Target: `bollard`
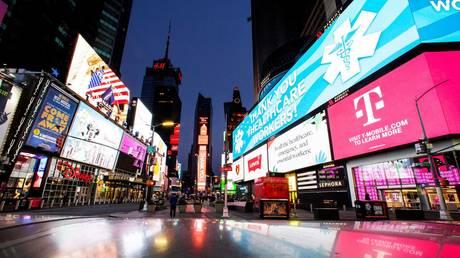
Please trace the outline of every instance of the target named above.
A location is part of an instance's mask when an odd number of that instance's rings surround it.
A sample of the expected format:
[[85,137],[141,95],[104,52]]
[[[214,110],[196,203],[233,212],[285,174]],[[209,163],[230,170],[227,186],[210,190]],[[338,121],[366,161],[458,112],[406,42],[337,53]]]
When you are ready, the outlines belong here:
[[343,207],[343,211],[346,211],[346,205],[344,203]]
[[310,204],[310,210],[312,214],[313,212],[313,204]]
[[43,209],[43,207],[45,203],[45,199],[42,199],[40,205],[40,209]]
[[75,201],[75,206],[79,206],[78,205],[79,200],[77,198]]
[[71,204],[71,200],[69,198],[67,205],[69,208]]
[[0,212],[3,211],[5,205],[5,201],[2,201],[0,204]]
[[28,210],[30,210],[32,205],[32,201],[29,200],[27,207]]
[[59,207],[62,207],[63,206],[63,202],[65,202],[61,199]]
[[53,208],[54,204],[54,198],[51,202],[50,208]]
[[20,200],[17,200],[15,204],[15,210],[18,210],[19,208]]

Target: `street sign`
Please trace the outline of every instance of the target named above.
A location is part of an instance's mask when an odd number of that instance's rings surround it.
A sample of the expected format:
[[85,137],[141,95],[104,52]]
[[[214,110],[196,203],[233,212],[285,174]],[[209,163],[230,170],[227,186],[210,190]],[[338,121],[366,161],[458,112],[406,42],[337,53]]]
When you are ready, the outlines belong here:
[[221,172],[227,172],[232,171],[232,166],[225,166],[221,167]]

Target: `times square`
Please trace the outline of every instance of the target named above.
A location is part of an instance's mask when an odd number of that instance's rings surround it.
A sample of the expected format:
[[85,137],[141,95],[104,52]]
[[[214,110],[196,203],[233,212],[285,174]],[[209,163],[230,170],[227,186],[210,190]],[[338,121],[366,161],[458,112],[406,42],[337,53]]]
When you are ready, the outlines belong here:
[[458,257],[460,249],[460,104],[460,80],[457,76],[460,65],[460,0],[323,0],[301,1],[258,0],[229,2],[201,1],[98,0],[89,2],[81,0],[46,1],[0,0],[0,200],[0,257],[376,257]]

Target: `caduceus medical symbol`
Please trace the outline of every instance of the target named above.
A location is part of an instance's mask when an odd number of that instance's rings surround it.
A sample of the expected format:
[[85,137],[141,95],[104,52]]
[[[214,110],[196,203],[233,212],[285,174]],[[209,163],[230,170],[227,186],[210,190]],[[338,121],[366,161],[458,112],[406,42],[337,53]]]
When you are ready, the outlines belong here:
[[376,32],[369,34],[365,34],[376,16],[376,13],[366,11],[362,11],[352,27],[349,19],[346,19],[343,23],[334,33],[334,44],[325,47],[321,63],[324,64],[330,64],[326,72],[323,77],[328,83],[333,84],[337,77],[341,74],[342,82],[345,82],[357,74],[361,71],[359,61],[360,58],[373,56],[380,36],[381,32]]

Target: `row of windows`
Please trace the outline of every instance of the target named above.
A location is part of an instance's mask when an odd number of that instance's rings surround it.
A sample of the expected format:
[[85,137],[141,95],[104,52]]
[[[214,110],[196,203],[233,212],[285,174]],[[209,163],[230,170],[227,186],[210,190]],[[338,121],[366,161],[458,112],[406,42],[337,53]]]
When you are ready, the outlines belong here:
[[110,60],[111,58],[111,54],[105,51],[100,49],[101,48],[96,47],[94,48],[95,50],[98,54],[103,56],[107,58],[107,60]]
[[117,18],[116,18],[112,15],[104,10],[102,10],[102,15],[103,15],[114,22],[115,24],[119,24],[117,23],[119,22]]
[[117,30],[117,28],[112,25],[101,18],[100,21],[101,24],[110,29],[114,31],[115,33]]

